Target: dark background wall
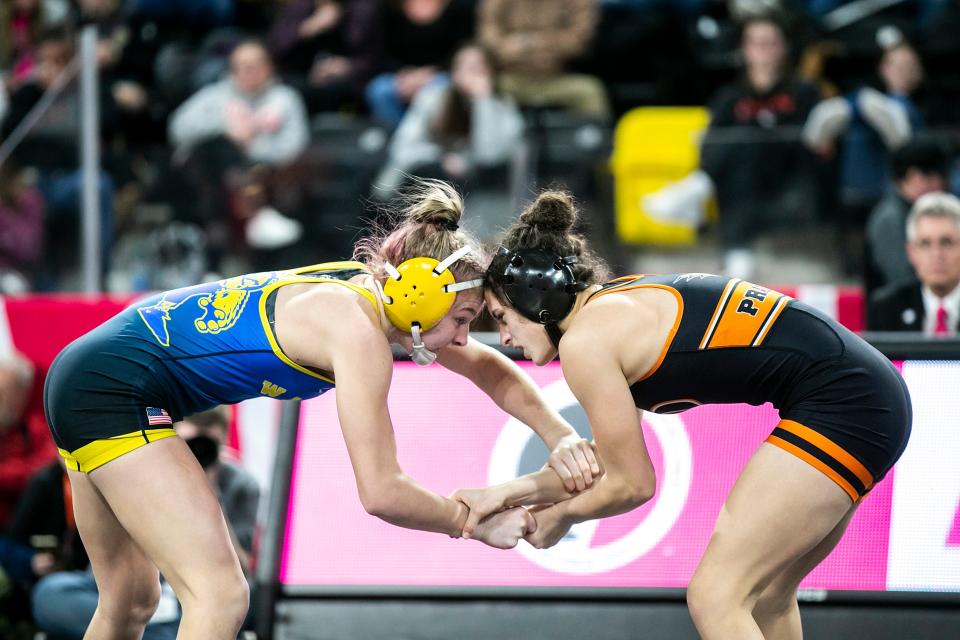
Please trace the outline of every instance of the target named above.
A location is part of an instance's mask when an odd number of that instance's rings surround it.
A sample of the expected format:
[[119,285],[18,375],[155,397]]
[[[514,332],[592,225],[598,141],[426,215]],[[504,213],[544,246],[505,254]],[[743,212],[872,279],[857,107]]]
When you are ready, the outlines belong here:
[[[406,599],[377,601],[345,599],[287,600],[279,604],[275,640],[504,640],[519,638],[526,640],[619,640],[626,638],[641,638],[645,640],[685,640],[698,638],[683,602],[638,602],[448,601]],[[960,639],[960,607],[954,605],[928,606],[881,603],[870,605],[837,605],[828,603],[803,604],[804,639],[890,640]]]

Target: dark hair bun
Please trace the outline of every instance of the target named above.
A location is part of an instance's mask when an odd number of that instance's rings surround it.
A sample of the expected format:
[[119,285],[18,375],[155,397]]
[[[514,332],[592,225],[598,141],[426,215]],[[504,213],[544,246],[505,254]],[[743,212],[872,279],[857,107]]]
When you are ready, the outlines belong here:
[[541,192],[536,199],[520,216],[519,221],[545,233],[565,233],[571,230],[576,221],[577,213],[573,198],[568,192],[555,190]]

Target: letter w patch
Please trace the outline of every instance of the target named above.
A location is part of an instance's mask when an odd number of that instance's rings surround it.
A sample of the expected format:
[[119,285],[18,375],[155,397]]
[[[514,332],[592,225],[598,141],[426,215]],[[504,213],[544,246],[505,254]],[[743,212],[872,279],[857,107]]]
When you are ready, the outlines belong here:
[[286,389],[275,384],[267,380],[264,380],[260,394],[275,398],[286,392]]

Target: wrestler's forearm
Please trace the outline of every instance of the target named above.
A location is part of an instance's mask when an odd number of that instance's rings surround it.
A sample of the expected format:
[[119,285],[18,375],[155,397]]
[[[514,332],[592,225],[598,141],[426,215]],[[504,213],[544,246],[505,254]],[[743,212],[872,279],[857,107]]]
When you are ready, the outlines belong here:
[[375,499],[363,502],[368,513],[397,526],[413,529],[443,533],[457,538],[461,535],[468,512],[468,508],[460,502],[442,497],[427,490],[418,484],[411,478],[401,473],[378,491]]
[[490,490],[497,491],[502,496],[505,507],[550,504],[567,500],[576,495],[566,490],[562,481],[559,476],[553,469],[547,467],[538,471],[490,488]]

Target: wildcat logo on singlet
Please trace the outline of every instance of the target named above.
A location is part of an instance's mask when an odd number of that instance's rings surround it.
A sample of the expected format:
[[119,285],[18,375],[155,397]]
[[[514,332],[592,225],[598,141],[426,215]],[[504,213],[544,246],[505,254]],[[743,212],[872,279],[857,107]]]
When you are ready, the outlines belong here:
[[[232,328],[243,311],[251,294],[260,290],[267,285],[275,281],[277,276],[274,272],[239,276],[195,287],[189,287],[165,293],[160,300],[151,305],[139,308],[138,313],[159,343],[165,347],[170,347],[170,338],[167,324],[173,312],[185,313],[187,308],[201,312],[193,321],[193,326],[198,332],[206,334],[216,334]],[[184,304],[196,299],[196,307]],[[177,311],[183,306],[184,311]]]

